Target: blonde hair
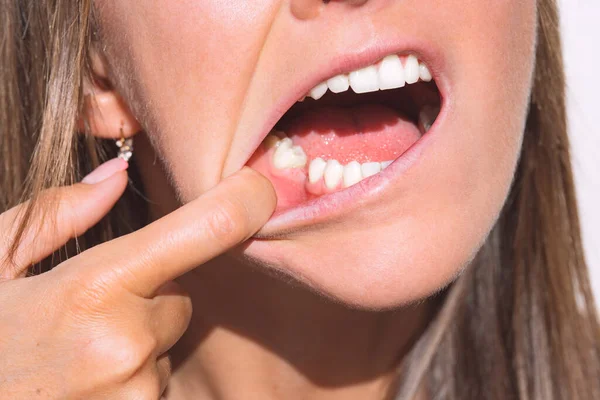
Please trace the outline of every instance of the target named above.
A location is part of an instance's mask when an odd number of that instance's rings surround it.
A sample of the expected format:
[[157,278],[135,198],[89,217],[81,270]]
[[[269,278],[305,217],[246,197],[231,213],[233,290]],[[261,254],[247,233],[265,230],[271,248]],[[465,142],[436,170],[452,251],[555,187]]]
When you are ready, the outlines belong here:
[[[399,398],[412,398],[421,386],[431,399],[461,399],[586,400],[600,397],[600,367],[599,328],[583,255],[570,160],[564,99],[564,82],[557,8],[554,0],[538,0],[538,38],[535,75],[522,152],[514,183],[499,220],[471,266],[440,298],[440,310],[403,363],[403,373],[398,384]],[[35,200],[44,188],[72,184],[112,154],[104,142],[77,133],[76,120],[83,103],[82,82],[89,77],[88,52],[93,35],[93,12],[91,0],[70,0],[36,1],[2,0],[0,20],[0,157],[0,212],[25,199],[33,199],[19,232],[23,231],[33,212],[39,212]],[[122,200],[103,222],[78,239],[82,249],[137,228],[146,222],[143,202],[131,187]],[[132,167],[132,179],[136,181],[136,169]]]

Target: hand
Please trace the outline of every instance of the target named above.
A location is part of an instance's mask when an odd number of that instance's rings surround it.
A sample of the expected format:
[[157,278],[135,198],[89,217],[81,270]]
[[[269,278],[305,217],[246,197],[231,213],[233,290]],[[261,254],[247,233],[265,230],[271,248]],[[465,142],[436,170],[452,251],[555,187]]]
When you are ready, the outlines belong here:
[[[166,387],[170,374],[170,364],[167,352],[179,339],[187,328],[192,310],[190,299],[173,280],[249,238],[267,221],[274,209],[276,201],[274,190],[267,179],[246,168],[223,182],[196,200],[136,232],[97,246],[66,261],[46,273],[32,277],[23,277],[28,266],[42,259],[69,240],[92,226],[105,215],[121,195],[126,185],[126,173],[115,166],[118,162],[112,161],[112,167],[102,166],[104,176],[111,167],[113,174],[98,182],[99,175],[85,183],[47,191],[41,198],[42,203],[60,200],[54,225],[36,219],[26,232],[16,251],[14,264],[4,262],[0,267],[0,399],[158,399]],[[0,261],[7,254],[14,223],[23,209],[23,204],[0,215],[0,230],[7,239],[0,246]]]

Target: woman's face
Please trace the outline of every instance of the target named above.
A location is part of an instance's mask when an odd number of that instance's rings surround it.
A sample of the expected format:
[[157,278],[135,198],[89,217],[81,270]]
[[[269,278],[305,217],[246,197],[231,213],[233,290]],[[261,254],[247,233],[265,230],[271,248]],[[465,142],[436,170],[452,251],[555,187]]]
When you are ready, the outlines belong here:
[[[180,199],[187,203],[247,164],[271,178],[279,197],[278,211],[243,252],[256,263],[294,276],[324,294],[357,307],[388,308],[423,298],[450,282],[475,254],[494,223],[507,196],[518,157],[526,115],[534,57],[536,0],[329,0],[283,0],[238,1],[95,0],[103,30],[108,63],[125,98],[148,135]],[[324,97],[296,102],[308,93],[318,98],[326,86],[318,84],[337,76]],[[280,133],[262,143],[272,129],[285,134],[291,142]],[[375,175],[385,161],[396,159],[391,165]],[[426,67],[433,76],[432,82],[412,82],[416,79],[428,80]],[[437,106],[442,107],[430,131],[424,128],[435,119]]]

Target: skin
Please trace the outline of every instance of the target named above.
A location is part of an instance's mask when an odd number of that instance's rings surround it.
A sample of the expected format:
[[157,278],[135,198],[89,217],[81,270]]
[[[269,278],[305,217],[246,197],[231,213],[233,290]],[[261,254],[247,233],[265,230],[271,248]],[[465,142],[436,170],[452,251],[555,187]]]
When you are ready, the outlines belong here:
[[[139,266],[135,274],[178,278],[177,297],[195,310],[186,333],[170,351],[174,367],[166,398],[289,398],[382,398],[395,375],[396,365],[430,320],[434,306],[430,300],[412,305],[446,286],[467,265],[493,225],[507,195],[521,145],[533,69],[535,34],[535,0],[452,0],[441,2],[374,0],[321,2],[308,0],[237,2],[214,0],[169,2],[159,1],[96,0],[103,39],[92,55],[94,74],[111,83],[109,88],[86,86],[97,102],[88,102],[84,116],[98,137],[136,136],[136,159],[157,223],[168,220],[183,203],[189,226],[163,225],[187,246],[185,253],[156,229],[150,234],[133,236],[128,242],[150,254],[166,252],[177,259],[194,253],[202,267],[168,265],[148,271]],[[376,45],[379,37],[401,33],[413,36],[440,48],[441,58],[436,70],[449,88],[439,128],[411,167],[386,187],[376,203],[360,198],[364,208],[299,229],[266,228],[236,251],[214,258],[261,227],[274,208],[272,187],[246,171],[243,191],[220,189],[248,158],[251,144],[261,142],[266,112],[317,68],[330,62],[331,55]],[[261,216],[249,218],[249,211],[231,219],[238,237],[220,242],[217,250],[191,246],[215,238],[193,230],[215,210],[202,203],[215,189],[224,203],[232,195],[252,204],[236,204]],[[162,387],[170,374],[146,373],[145,378],[127,379],[123,389],[113,379],[85,389],[99,396],[106,386],[117,399],[119,390]],[[140,322],[128,331],[115,327],[115,314],[86,310],[84,316],[103,315],[97,329],[115,339],[120,332],[135,347],[134,333],[142,330]],[[121,291],[102,285],[111,301],[101,301],[104,310],[115,304],[134,322],[137,310],[115,294]],[[53,274],[53,279],[65,279],[78,263],[89,264],[84,253]],[[146,357],[141,371],[156,371],[155,352]],[[111,371],[111,363],[93,358],[97,371]],[[31,343],[13,343],[23,354],[31,354]],[[167,331],[171,317],[153,317]],[[148,261],[126,254],[127,265]],[[8,282],[5,287],[35,281],[29,278]],[[120,194],[117,181],[106,193]],[[60,302],[73,308],[74,299]],[[116,265],[107,265],[103,271],[113,271]],[[70,384],[80,382],[75,373]],[[70,330],[84,329],[76,323]]]

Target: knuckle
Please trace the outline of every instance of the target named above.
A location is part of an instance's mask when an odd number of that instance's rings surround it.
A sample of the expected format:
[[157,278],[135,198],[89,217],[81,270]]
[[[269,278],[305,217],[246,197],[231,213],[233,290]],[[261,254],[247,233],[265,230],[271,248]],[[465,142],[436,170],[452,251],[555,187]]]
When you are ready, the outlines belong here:
[[113,382],[125,382],[129,380],[134,376],[146,365],[148,361],[154,354],[156,346],[156,340],[152,338],[148,338],[142,339],[138,337],[134,338],[126,336],[111,335],[91,340],[84,351],[84,355],[88,361],[99,368],[104,368]]
[[242,240],[248,235],[249,227],[249,223],[246,208],[239,204],[234,200],[230,199],[223,201],[206,215],[205,222],[205,227],[208,234],[219,243],[225,246],[231,246],[236,244]]

